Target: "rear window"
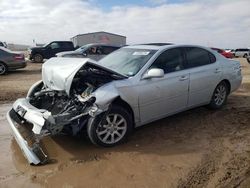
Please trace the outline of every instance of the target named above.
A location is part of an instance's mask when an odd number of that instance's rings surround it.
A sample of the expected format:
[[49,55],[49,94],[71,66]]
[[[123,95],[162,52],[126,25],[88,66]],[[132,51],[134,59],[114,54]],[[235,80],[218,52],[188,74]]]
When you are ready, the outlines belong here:
[[185,49],[186,53],[186,57],[188,65],[186,66],[189,68],[196,67],[200,66],[207,65],[216,61],[216,59],[214,55],[210,52],[204,49],[196,47],[189,47]]
[[102,47],[103,53],[103,54],[107,55],[118,49],[119,49],[119,47],[105,46]]

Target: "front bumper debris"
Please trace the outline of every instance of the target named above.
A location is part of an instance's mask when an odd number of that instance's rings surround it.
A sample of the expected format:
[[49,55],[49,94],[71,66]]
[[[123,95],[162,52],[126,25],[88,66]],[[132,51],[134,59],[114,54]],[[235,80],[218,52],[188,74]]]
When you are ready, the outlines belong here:
[[22,119],[19,114],[17,114],[12,108],[7,114],[7,119],[14,134],[14,136],[19,146],[23,152],[29,163],[34,165],[43,164],[47,162],[48,161],[48,157],[44,152],[42,148],[39,143],[39,141],[34,134],[34,133],[28,128],[32,126],[27,126]]

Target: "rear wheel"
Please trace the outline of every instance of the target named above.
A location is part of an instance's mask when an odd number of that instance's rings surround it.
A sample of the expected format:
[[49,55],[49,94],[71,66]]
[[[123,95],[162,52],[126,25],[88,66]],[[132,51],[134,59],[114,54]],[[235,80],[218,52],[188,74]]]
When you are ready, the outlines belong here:
[[34,62],[39,63],[43,62],[43,58],[42,55],[38,54],[35,54],[33,60],[34,58]]
[[0,75],[5,75],[3,74],[7,73],[8,69],[6,65],[5,64],[0,62]]
[[219,83],[215,89],[210,103],[209,106],[212,109],[219,109],[226,103],[229,92],[229,88],[226,82],[222,81],[223,82]]
[[125,141],[132,130],[132,121],[131,114],[128,113],[127,110],[119,106],[114,105],[108,113],[104,116],[100,115],[94,118],[91,118],[88,123],[87,129],[87,133],[89,138],[93,144],[100,145],[100,146],[109,147],[117,145]]

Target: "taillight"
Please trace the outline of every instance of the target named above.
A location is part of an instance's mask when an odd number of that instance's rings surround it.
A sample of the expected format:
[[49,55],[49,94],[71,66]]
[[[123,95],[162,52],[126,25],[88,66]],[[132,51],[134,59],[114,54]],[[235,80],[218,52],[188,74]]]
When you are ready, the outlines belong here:
[[15,60],[24,60],[24,54],[15,54],[14,57]]

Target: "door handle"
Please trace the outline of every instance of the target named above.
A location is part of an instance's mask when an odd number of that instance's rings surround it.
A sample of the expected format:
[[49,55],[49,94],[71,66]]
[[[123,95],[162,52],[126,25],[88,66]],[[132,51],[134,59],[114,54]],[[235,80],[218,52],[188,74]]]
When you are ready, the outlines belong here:
[[216,68],[214,72],[217,73],[223,72],[220,70],[222,69],[217,68],[217,70]]
[[179,81],[184,81],[188,79],[189,79],[188,76],[181,76],[179,79]]

